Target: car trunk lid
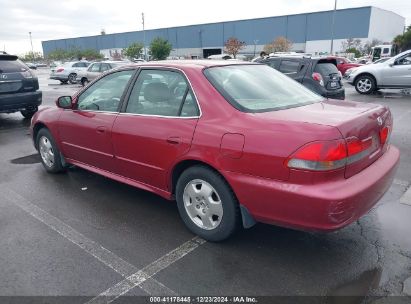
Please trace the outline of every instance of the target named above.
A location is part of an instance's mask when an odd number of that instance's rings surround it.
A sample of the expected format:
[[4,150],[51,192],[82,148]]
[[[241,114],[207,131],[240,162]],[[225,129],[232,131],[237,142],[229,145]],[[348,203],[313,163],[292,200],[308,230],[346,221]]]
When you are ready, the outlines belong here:
[[329,58],[325,58],[323,59],[319,59],[316,63],[313,68],[313,72],[315,73],[319,73],[322,77],[324,82],[324,87],[328,90],[336,90],[341,88],[342,86],[341,78],[342,78],[337,68],[337,63],[336,59]]
[[[387,150],[387,144],[382,144],[380,137],[380,133],[383,128],[387,127],[392,131],[392,117],[388,108],[384,106],[374,104],[345,101],[343,102],[335,100],[325,100],[325,101],[304,106],[279,111],[262,113],[256,115],[269,116],[280,120],[289,121],[296,121],[311,124],[327,125],[337,128],[341,134],[342,138],[347,139],[357,138],[361,141],[372,140],[372,144],[364,157],[357,159],[346,165],[345,176],[347,179],[367,167],[380,157]],[[317,139],[322,141],[322,138]]]

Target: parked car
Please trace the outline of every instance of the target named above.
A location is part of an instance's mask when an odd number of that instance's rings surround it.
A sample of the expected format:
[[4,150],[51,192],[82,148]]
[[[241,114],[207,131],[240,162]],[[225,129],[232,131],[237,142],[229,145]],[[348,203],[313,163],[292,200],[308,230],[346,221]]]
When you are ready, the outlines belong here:
[[371,64],[359,67],[351,71],[347,78],[348,82],[354,86],[358,93],[363,94],[369,94],[379,89],[386,88],[386,89],[405,88],[411,88],[411,50],[408,50],[383,62],[376,64]]
[[342,57],[336,57],[330,56],[327,58],[333,58],[337,60],[337,68],[339,72],[340,70],[341,75],[344,75],[345,73],[348,69],[358,67],[362,65],[363,64],[355,63],[346,58]]
[[327,98],[340,99],[345,99],[345,91],[342,82],[342,77],[337,68],[337,60],[333,58],[297,56],[279,56],[277,55],[273,57],[272,56],[256,61],[268,65],[295,80],[314,92]]
[[0,54],[0,113],[11,113],[19,111],[26,118],[31,118],[38,109],[38,107],[42,102],[42,93],[39,89],[38,79],[23,62],[19,60],[17,56],[5,54]]
[[37,66],[33,63],[29,62],[25,62],[26,65],[31,69],[36,70],[37,68]]
[[91,63],[87,69],[82,71],[79,71],[77,75],[76,80],[79,81],[84,86],[98,77],[103,73],[114,68],[124,65],[131,64],[131,62],[127,61],[105,61],[103,62],[97,62]]
[[394,121],[387,106],[369,103],[343,102],[325,99],[270,67],[261,64],[221,61],[203,61],[145,63],[112,70],[74,95],[60,97],[56,102],[57,106],[40,110],[32,119],[31,132],[34,143],[46,171],[53,173],[64,171],[66,165],[71,164],[133,186],[153,192],[169,200],[176,199],[181,218],[191,231],[210,241],[220,241],[230,236],[241,226],[250,227],[257,221],[305,230],[333,231],[356,221],[370,210],[391,185],[399,160],[399,150],[388,142]]
[[55,67],[54,66],[51,70],[50,79],[57,80],[64,84],[68,82],[72,83],[70,84],[74,84],[78,81],[76,81],[77,74],[81,72],[86,70],[90,63],[85,61],[77,61],[75,62],[67,62],[61,66]]

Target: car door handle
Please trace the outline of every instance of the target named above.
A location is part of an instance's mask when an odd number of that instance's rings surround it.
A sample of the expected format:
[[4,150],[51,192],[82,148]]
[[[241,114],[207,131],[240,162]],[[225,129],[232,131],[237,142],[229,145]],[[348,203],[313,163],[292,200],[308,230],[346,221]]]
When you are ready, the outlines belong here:
[[101,126],[96,128],[97,133],[101,134],[106,132],[106,127]]
[[166,139],[168,140],[167,141],[168,143],[176,145],[181,143],[181,138],[179,137],[170,137]]

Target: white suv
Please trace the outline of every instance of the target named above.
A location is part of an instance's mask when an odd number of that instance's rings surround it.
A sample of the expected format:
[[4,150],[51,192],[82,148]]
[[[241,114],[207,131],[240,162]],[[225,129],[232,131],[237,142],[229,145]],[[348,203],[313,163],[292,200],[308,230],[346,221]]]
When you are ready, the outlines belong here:
[[408,50],[384,62],[377,64],[372,64],[361,66],[350,71],[349,75],[346,74],[346,78],[351,85],[354,85],[356,90],[361,94],[369,94],[379,89],[388,88],[388,89],[403,88],[411,88],[411,50]]

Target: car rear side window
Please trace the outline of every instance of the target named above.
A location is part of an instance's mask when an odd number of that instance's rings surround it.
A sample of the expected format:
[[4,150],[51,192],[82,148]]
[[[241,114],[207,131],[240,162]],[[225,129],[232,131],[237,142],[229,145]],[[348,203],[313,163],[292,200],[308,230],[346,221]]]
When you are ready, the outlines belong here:
[[273,68],[278,70],[280,65],[280,60],[270,60],[266,62],[267,64]]
[[234,65],[211,67],[204,70],[205,76],[211,83],[229,103],[237,109],[244,112],[265,112],[291,108],[322,101],[323,97],[319,96],[295,81],[272,68],[266,65],[253,65]]
[[4,60],[0,58],[0,73],[8,73],[23,72],[29,69],[28,68],[24,63],[23,63],[19,60]]
[[281,63],[279,70],[283,73],[289,75],[295,74],[298,72],[298,68],[300,64],[298,61],[288,60],[282,60]]
[[188,117],[198,116],[198,107],[190,88],[187,82],[182,74],[176,71],[160,70],[142,70],[136,82],[130,95],[125,113],[141,114],[146,115],[179,117],[177,116]]

